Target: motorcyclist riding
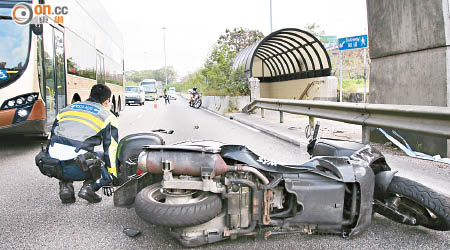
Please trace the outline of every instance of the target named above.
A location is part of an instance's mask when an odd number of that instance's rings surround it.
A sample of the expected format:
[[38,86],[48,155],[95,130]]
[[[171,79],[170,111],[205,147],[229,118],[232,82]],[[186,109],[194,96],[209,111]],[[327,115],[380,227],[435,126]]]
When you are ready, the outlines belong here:
[[[118,137],[118,120],[108,107],[111,95],[111,91],[105,84],[97,84],[92,87],[89,98],[85,101],[74,103],[61,110],[58,114],[52,128],[50,142],[48,148],[48,153],[50,157],[60,160],[62,170],[59,195],[62,203],[73,203],[75,200],[73,181],[84,181],[83,185],[78,194],[78,196],[92,203],[96,203],[101,201],[102,197],[95,193],[101,187],[112,181],[112,175],[117,177],[116,166],[116,156]],[[90,158],[94,159],[94,147],[103,144],[104,152],[95,152],[95,153],[102,161],[95,162],[89,166],[83,166],[84,159],[80,162],[80,155],[86,158]],[[104,161],[106,168],[103,164]]]
[[197,91],[197,87],[195,85],[192,90],[190,99],[189,103],[191,107],[193,105],[193,101],[195,97],[198,93]]

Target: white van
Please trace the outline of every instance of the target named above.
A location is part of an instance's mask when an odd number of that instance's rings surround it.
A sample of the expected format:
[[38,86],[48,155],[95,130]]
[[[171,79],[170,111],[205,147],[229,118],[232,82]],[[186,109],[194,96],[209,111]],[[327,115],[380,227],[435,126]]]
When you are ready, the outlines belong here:
[[175,100],[176,100],[176,91],[175,87],[170,87],[168,91],[169,98]]
[[136,104],[143,105],[145,102],[145,91],[143,87],[141,86],[127,86],[125,89],[125,105]]

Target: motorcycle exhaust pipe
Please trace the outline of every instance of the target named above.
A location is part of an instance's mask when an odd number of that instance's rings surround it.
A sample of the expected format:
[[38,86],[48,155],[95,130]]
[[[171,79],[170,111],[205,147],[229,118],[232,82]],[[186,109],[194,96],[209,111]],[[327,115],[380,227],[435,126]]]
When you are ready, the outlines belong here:
[[173,169],[172,173],[180,175],[201,176],[201,169],[206,168],[213,169],[215,175],[220,175],[230,170],[220,154],[215,154],[199,152],[179,151],[167,151],[144,151],[140,153],[138,160],[138,168],[145,172],[148,172],[154,174],[163,174],[163,161],[170,161]]
[[229,171],[237,171],[250,172],[260,179],[263,184],[268,185],[270,181],[262,173],[253,167],[237,165],[238,166],[228,166],[220,155],[221,154],[214,154],[198,152],[180,151],[144,151],[140,153],[138,160],[138,167],[140,170],[154,174],[163,174],[163,161],[170,161],[173,169],[173,173],[180,175],[201,176],[201,168],[208,168],[213,169],[215,175],[221,175]]

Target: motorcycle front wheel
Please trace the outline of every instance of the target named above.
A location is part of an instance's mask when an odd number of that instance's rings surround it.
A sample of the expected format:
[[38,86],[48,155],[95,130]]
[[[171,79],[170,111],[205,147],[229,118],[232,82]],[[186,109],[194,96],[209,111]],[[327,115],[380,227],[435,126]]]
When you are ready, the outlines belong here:
[[181,190],[163,191],[161,183],[156,183],[141,190],[137,195],[135,199],[135,210],[138,216],[149,223],[159,225],[170,227],[182,227],[202,224],[212,219],[220,213],[222,208],[222,203],[220,197],[216,194],[201,191]]
[[[382,199],[378,198],[377,199],[386,205],[402,214],[415,219],[416,221],[415,225],[421,225],[427,228],[440,231],[446,231],[450,230],[450,202],[436,192],[421,184],[403,177],[394,176]],[[382,207],[378,206],[374,206],[374,211],[388,218],[400,223],[404,223],[397,217],[393,217]]]

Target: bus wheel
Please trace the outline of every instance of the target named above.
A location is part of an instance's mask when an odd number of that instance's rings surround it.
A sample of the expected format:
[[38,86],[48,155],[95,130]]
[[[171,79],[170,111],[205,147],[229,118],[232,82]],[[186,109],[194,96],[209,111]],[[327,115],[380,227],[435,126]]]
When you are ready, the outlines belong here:
[[113,96],[112,102],[113,108],[112,106],[112,110],[115,114],[116,113],[116,109],[117,105],[116,104],[115,99]]
[[81,101],[81,99],[78,94],[75,94],[72,99],[71,104],[73,104],[73,103]]

